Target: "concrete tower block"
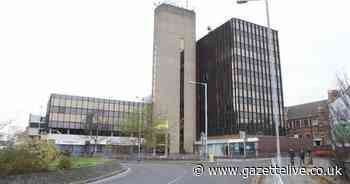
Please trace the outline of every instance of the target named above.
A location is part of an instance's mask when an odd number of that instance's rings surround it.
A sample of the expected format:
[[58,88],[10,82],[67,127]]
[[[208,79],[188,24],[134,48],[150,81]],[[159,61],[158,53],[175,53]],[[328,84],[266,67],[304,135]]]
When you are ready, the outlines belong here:
[[[196,41],[195,32],[195,12],[185,9],[165,4],[161,4],[155,9],[154,22],[154,37],[153,60],[153,80],[152,89],[153,111],[153,115],[157,116],[161,115],[167,118],[169,124],[170,144],[170,153],[179,153],[182,146],[186,152],[193,152],[193,146],[195,139],[195,118],[196,111],[195,100],[196,96],[195,91],[195,86],[188,84],[188,81],[196,81],[195,54]],[[183,136],[180,136],[181,132],[180,123],[183,118]],[[181,73],[181,62],[184,70]],[[181,144],[183,141],[183,147]]]

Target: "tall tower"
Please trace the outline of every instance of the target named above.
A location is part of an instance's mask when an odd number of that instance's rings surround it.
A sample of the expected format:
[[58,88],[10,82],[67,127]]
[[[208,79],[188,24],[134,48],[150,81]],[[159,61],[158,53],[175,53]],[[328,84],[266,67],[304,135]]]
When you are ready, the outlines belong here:
[[167,4],[161,4],[155,9],[154,26],[153,70],[152,94],[153,104],[153,116],[164,116],[168,120],[169,134],[169,143],[170,153],[192,153],[195,139],[196,105],[195,107],[196,87],[188,84],[188,81],[196,81],[195,58],[196,60],[195,51],[196,44],[195,29],[195,12],[193,11]]

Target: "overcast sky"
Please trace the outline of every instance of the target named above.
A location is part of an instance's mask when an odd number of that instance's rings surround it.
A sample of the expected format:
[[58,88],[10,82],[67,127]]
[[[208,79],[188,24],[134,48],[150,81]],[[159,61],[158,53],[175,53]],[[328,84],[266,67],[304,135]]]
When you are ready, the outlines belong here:
[[[159,1],[145,0],[132,1],[106,0],[100,1],[82,0],[29,0],[2,0],[0,6],[0,121],[14,120],[15,125],[25,127],[28,122],[29,113],[39,113],[41,105],[45,109],[50,93],[60,93],[77,95],[118,99],[134,100],[136,96],[145,96],[151,94],[151,86],[154,2]],[[271,0],[271,20],[273,28],[279,31],[281,57],[283,73],[284,93],[285,105],[291,105],[325,99],[327,95],[327,91],[335,86],[335,73],[340,72],[350,73],[349,51],[350,35],[349,11],[350,1],[344,0]],[[265,6],[263,2],[253,2],[243,5],[237,5],[234,0],[192,0],[189,5],[196,11],[197,19],[197,40],[205,35],[207,26],[215,28],[233,17],[240,18],[266,26]],[[186,1],[178,1],[179,5],[184,5]]]

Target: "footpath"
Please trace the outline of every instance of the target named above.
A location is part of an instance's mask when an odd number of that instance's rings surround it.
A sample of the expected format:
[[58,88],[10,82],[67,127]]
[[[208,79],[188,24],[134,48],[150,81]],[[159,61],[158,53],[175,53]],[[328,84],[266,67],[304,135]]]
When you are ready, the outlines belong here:
[[[284,175],[280,177],[280,178],[272,176],[264,176],[261,180],[260,184],[269,184],[273,183],[284,184],[345,184],[346,182],[335,179],[335,177],[329,176],[310,176],[304,175],[306,176],[300,175]],[[326,158],[313,158],[313,164],[311,165],[305,165],[305,166],[308,171],[310,168],[317,167],[321,167],[325,170],[331,166],[329,162]],[[284,158],[281,160],[281,164],[283,167],[287,167],[290,163],[290,162],[289,158]],[[295,160],[295,167],[301,167],[298,156]]]

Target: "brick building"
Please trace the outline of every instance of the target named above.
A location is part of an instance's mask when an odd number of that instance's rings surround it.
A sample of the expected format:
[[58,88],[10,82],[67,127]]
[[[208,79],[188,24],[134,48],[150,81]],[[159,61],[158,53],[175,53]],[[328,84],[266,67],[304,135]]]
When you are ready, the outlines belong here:
[[328,103],[334,101],[336,94],[337,96],[337,91],[331,89],[328,93],[328,99],[326,100],[319,101],[298,105],[286,107],[287,134],[289,137],[302,138],[312,138],[314,146],[322,146],[330,144],[330,136],[329,131],[330,127],[329,122],[329,116]]

